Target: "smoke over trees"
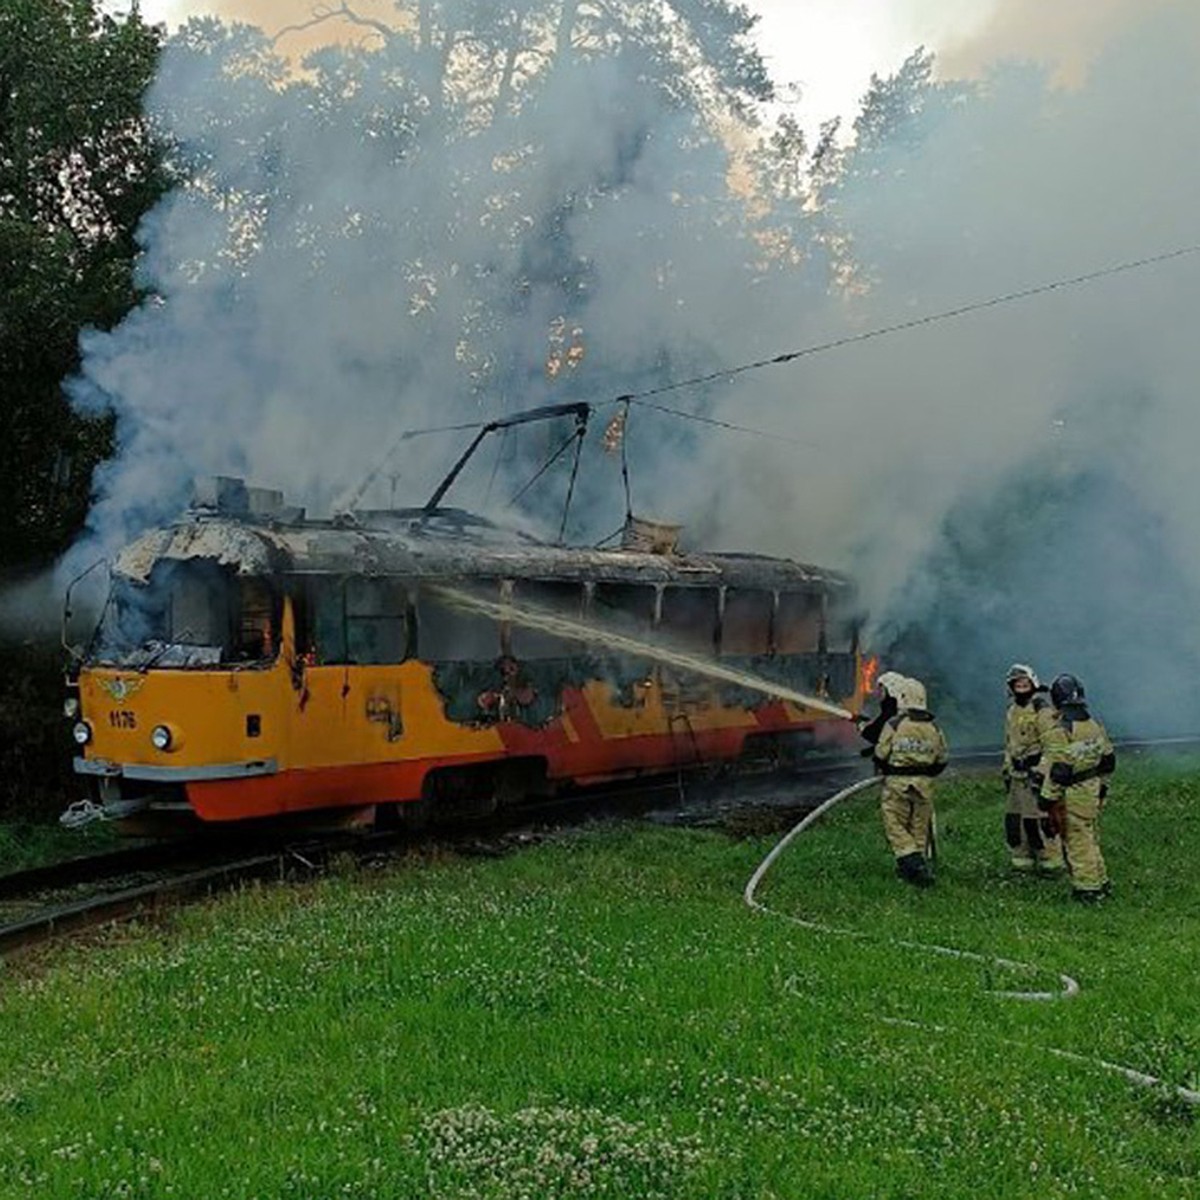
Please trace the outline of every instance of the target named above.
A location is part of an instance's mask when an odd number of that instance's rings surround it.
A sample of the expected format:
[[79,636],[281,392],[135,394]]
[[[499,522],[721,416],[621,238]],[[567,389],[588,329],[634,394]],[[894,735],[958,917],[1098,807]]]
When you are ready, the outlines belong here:
[[[588,392],[664,375],[688,340],[701,345],[708,329],[689,327],[694,298],[722,281],[751,278],[745,206],[729,189],[726,132],[771,92],[763,64],[747,38],[753,22],[743,7],[720,0],[646,4],[528,3],[501,5],[429,2],[399,7],[395,25],[359,17],[346,5],[323,18],[361,27],[363,43],[322,48],[293,73],[270,38],[249,26],[194,19],[169,42],[149,104],[183,183],[145,224],[143,278],[166,303],[144,307],[117,335],[86,338],[84,376],[73,389],[86,412],[116,408],[123,454],[99,482],[102,500],[92,520],[104,539],[175,506],[193,470],[253,470],[314,504],[325,505],[364,474],[381,438],[406,425],[499,412],[559,396],[568,384],[543,369],[564,329],[589,361]],[[402,495],[417,496],[425,462],[407,463]]]
[[[118,325],[118,308],[93,318],[70,394],[87,420],[115,419],[118,452],[97,472],[84,559],[177,510],[195,473],[240,473],[326,510],[368,473],[400,430],[475,420],[553,400],[603,400],[1192,242],[1196,105],[1197,18],[1179,7],[1130,22],[1074,91],[1055,86],[1046,68],[1004,64],[969,82],[939,79],[924,50],[872,85],[850,136],[831,123],[811,147],[794,119],[764,133],[754,114],[771,89],[744,6],[727,0],[509,0],[411,0],[384,21],[342,4],[303,23],[341,28],[344,39],[291,62],[281,41],[245,24],[195,19],[168,41],[147,105],[176,186],[142,221],[136,284],[149,297]],[[1110,564],[1164,581],[1160,623],[1200,595],[1199,493],[1190,461],[1196,348],[1181,315],[1192,306],[1187,264],[919,330],[672,396],[671,404],[756,428],[772,436],[713,434],[650,407],[633,407],[626,436],[637,508],[690,523],[694,543],[763,550],[848,567],[862,579],[878,644],[965,698],[1015,658],[1078,671],[1102,695],[1133,660],[1164,667],[1170,653],[1195,662],[1200,634],[1165,643],[1116,616],[1145,606],[1144,589]],[[453,437],[406,443],[386,462],[366,503],[422,501],[460,445]],[[620,517],[619,474],[594,439],[581,481],[578,535],[605,534]],[[496,479],[543,455],[544,445],[508,443]],[[1100,619],[1056,596],[1109,594]],[[1196,705],[1172,696],[1180,722]]]

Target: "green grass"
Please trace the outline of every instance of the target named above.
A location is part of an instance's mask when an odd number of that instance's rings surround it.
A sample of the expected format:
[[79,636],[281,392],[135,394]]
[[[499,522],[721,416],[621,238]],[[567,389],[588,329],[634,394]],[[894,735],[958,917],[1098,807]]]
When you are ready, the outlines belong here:
[[12,872],[120,847],[123,843],[111,825],[98,822],[79,830],[68,830],[57,824],[53,825],[35,821],[0,821],[0,873]]
[[[710,832],[631,827],[587,829],[500,861],[412,858],[386,870],[349,871],[308,887],[253,890],[179,913],[170,927],[121,932],[102,944],[62,949],[37,967],[9,965],[0,986],[0,1195],[38,1197],[367,1198],[552,1197],[1192,1197],[1200,1195],[1200,1115],[1169,1096],[1046,1054],[1047,1045],[1097,1055],[1200,1089],[1200,886],[1199,779],[1194,766],[1123,766],[1103,830],[1116,897],[1096,910],[1070,904],[1066,882],[1009,877],[1004,868],[999,787],[984,779],[946,783],[939,798],[944,855],[937,889],[915,893],[895,881],[870,793],[804,835],[767,878],[761,896],[774,909],[864,930],[870,940],[819,934],[744,908],[740,891],[773,840],[732,841]],[[1031,977],[895,947],[895,937],[926,939],[1027,960],[1048,969]],[[1078,976],[1084,991],[1077,1000],[1035,1005],[988,996],[988,986],[1051,986],[1058,969]]]

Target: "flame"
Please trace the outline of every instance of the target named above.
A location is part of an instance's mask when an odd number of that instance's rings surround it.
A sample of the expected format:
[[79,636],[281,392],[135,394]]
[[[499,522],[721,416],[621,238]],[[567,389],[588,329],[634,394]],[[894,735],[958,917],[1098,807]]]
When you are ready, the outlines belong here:
[[622,409],[610,420],[604,432],[602,443],[604,451],[609,454],[614,453],[619,449],[624,435],[627,414],[627,410]]
[[548,378],[553,381],[565,370],[574,371],[579,367],[585,356],[585,347],[583,341],[583,328],[579,326],[568,326],[566,317],[560,316],[551,320],[548,331],[548,342],[550,347],[545,365],[545,371]]
[[867,696],[872,692],[879,667],[879,660],[875,655],[862,660],[861,669],[862,695]]

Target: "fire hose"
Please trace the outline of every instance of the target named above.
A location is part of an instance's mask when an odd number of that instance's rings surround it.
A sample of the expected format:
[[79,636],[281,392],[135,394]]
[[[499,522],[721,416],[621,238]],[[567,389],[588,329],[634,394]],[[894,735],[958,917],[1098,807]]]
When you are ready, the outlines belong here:
[[[845,800],[881,782],[880,776],[858,781],[829,797],[793,827],[774,847],[753,873],[744,890],[744,900],[750,908],[812,931],[864,940],[878,940],[861,931],[838,927],[769,908],[756,898],[756,891],[769,870],[788,846],[827,812]],[[1167,1092],[1192,1105],[1200,1105],[1200,1091],[1168,1083],[1157,1077],[1124,1065],[1058,1048],[1039,1046],[1038,1051],[1068,1061],[1118,1074],[1134,1084]],[[1032,964],[974,951],[905,939],[886,939],[886,944],[905,949],[1028,972],[1047,971]],[[1079,995],[1080,985],[1071,975],[1055,971],[1060,986],[1054,990],[988,990],[986,994],[1000,998],[1036,1002],[1067,1000]],[[878,1018],[886,1024],[941,1034],[949,1032],[945,1027],[895,1018]],[[996,1037],[996,1041],[1028,1050],[1032,1048],[1011,1039]]]

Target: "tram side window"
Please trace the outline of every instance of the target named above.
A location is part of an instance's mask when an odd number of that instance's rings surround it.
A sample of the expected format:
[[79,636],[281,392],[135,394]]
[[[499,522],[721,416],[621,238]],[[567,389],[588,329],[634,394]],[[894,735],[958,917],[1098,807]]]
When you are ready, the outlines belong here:
[[347,656],[351,662],[362,664],[396,663],[405,660],[407,647],[407,594],[403,585],[392,579],[352,577],[346,580],[345,599]]
[[[427,589],[421,589],[418,602],[418,652],[421,659],[431,662],[493,661],[501,652],[500,628],[493,617],[456,607]],[[490,580],[471,585],[460,585],[463,590],[492,603],[500,603],[499,581]]]
[[797,654],[818,652],[820,646],[823,618],[822,595],[814,592],[801,593],[784,593],[780,595],[776,620],[776,648],[779,654]]
[[664,590],[660,626],[672,643],[684,649],[705,655],[714,653],[717,639],[719,594],[716,588],[688,587],[670,587]]
[[840,604],[831,609],[827,622],[828,651],[835,653],[854,653],[859,647],[860,630],[865,617],[859,612],[852,610],[852,604]]
[[595,585],[592,610],[596,621],[602,625],[632,636],[646,637],[652,630],[656,606],[656,591],[654,586],[600,582]]
[[234,651],[236,657],[246,659],[266,659],[274,657],[278,647],[278,616],[276,600],[270,585],[266,580],[257,578],[241,578],[238,584],[238,612]]
[[407,594],[404,585],[394,579],[352,577],[345,579],[313,580],[308,587],[307,619],[298,630],[298,641],[302,654],[313,656],[318,664],[377,664],[402,662],[407,656],[408,639]]
[[[516,607],[545,612],[573,621],[579,621],[583,608],[584,590],[581,583],[518,580],[513,583],[513,602]],[[511,646],[513,656],[522,661],[541,659],[565,658],[580,654],[585,647],[580,641],[563,637],[513,621],[511,625]]]
[[757,590],[730,588],[726,592],[721,631],[721,653],[726,656],[760,656],[770,652],[773,599],[772,592]]
[[305,657],[319,664],[342,664],[348,661],[346,642],[344,587],[342,579],[320,578],[310,580],[307,587],[307,621],[302,621],[297,631],[298,647]]

